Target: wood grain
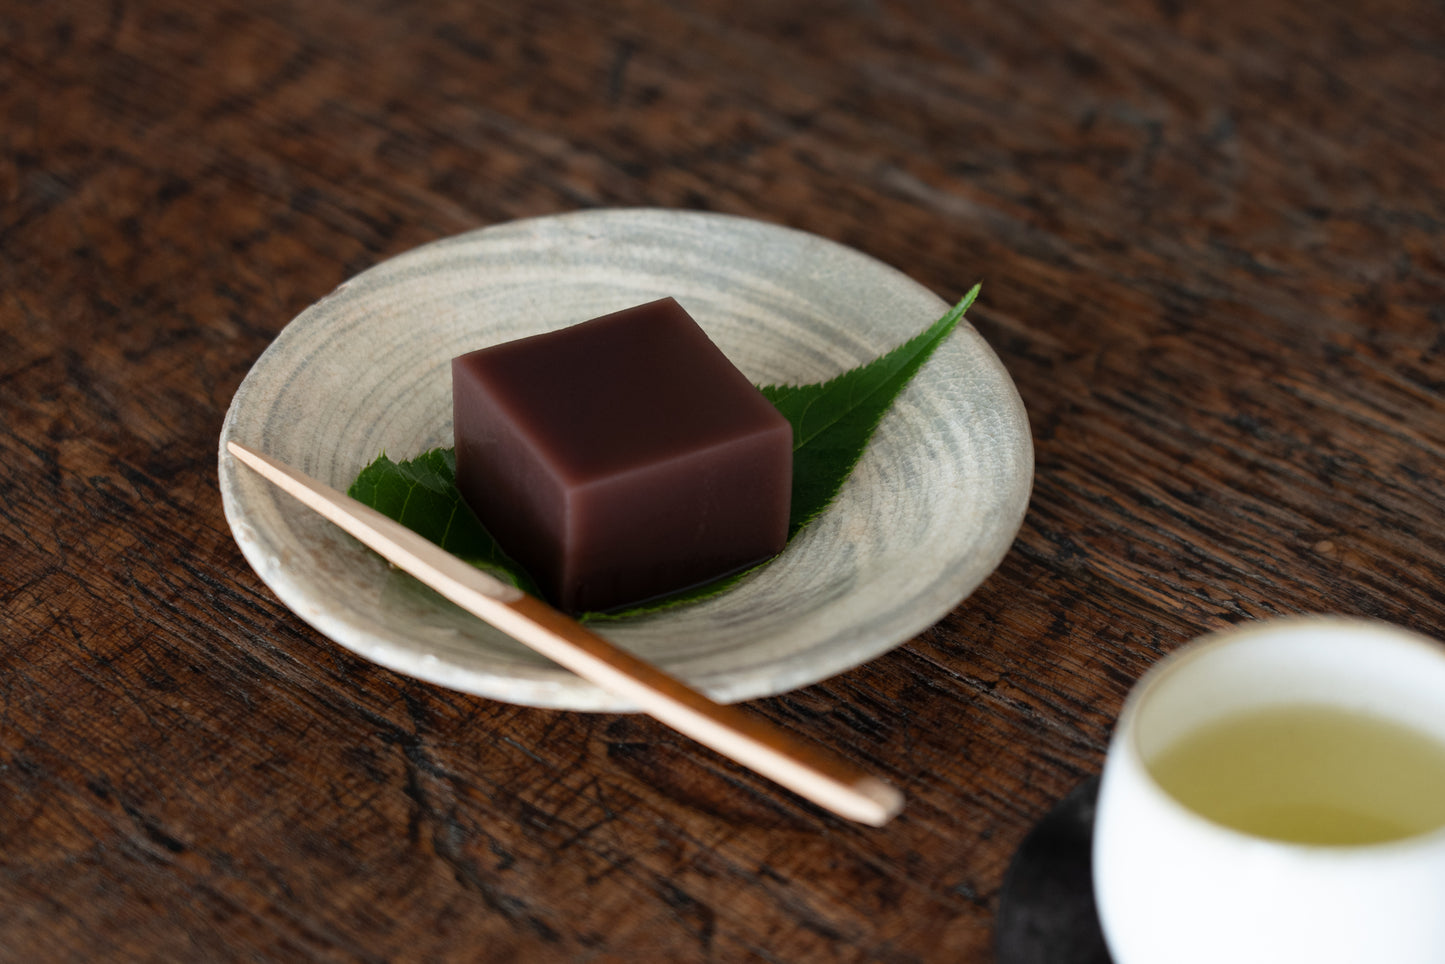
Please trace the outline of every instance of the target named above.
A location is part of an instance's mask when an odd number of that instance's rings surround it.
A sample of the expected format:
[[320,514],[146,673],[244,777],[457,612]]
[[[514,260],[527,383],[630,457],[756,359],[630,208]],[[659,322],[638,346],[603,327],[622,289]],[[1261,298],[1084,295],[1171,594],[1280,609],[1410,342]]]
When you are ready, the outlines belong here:
[[[1006,861],[1034,821],[1099,763],[1112,720],[1131,681],[1162,654],[1207,629],[1273,614],[1318,611],[1377,617],[1445,637],[1445,126],[1445,12],[1426,2],[900,4],[624,3],[82,2],[20,0],[0,8],[0,874],[0,958],[7,960],[986,960]],[[439,690],[365,663],[308,630],[261,587],[228,534],[216,490],[215,438],[234,387],[284,323],[348,276],[418,243],[511,218],[592,206],[639,204],[714,209],[796,226],[861,248],[952,299],[981,277],[985,293],[970,317],[1008,365],[1030,412],[1038,460],[1033,503],[1018,542],[1000,570],[950,616],[896,652],[828,682],[754,705],[771,722],[852,754],[905,790],[910,808],[884,831],[850,827],[641,718],[527,710]]]

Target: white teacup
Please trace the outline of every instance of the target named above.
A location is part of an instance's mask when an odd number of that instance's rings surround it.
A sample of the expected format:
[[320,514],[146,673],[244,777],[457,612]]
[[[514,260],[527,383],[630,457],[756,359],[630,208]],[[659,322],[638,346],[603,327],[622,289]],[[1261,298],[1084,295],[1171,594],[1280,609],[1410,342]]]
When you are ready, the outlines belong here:
[[[1374,801],[1400,829],[1392,831],[1330,811],[1296,809],[1285,819],[1264,824],[1218,809],[1205,791],[1273,783],[1307,787],[1317,774],[1295,777],[1293,768],[1312,759],[1308,749],[1290,748],[1280,766],[1258,765],[1245,777],[1205,779],[1191,790],[1178,776],[1190,739],[1201,748],[1224,720],[1240,720],[1235,736],[1249,753],[1266,745],[1267,713],[1279,717],[1305,705],[1397,723],[1422,738],[1421,749],[1445,752],[1445,646],[1384,624],[1323,618],[1270,621],[1207,637],[1167,657],[1145,675],[1127,699],[1108,751],[1097,809],[1093,853],[1094,887],[1101,923],[1116,964],[1335,962],[1445,963],[1445,790],[1445,775],[1430,783],[1431,766],[1391,769],[1377,752],[1364,753],[1360,770],[1374,769],[1365,786],[1386,787],[1399,777],[1410,791],[1388,790]],[[1326,740],[1330,753],[1360,735],[1352,730],[1349,740]],[[1375,842],[1325,843],[1324,839],[1370,840]]]

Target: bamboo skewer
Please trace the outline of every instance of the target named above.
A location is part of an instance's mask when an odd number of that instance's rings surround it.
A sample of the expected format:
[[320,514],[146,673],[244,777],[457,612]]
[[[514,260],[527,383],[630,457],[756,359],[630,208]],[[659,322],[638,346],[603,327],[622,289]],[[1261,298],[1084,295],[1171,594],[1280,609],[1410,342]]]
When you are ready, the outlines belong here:
[[463,608],[579,676],[637,705],[654,718],[838,815],[873,826],[882,826],[900,811],[904,799],[898,790],[830,751],[797,738],[737,706],[719,704],[656,667],[619,648],[543,602],[466,563],[379,512],[281,462],[232,441],[227,444],[232,455],[402,569]]

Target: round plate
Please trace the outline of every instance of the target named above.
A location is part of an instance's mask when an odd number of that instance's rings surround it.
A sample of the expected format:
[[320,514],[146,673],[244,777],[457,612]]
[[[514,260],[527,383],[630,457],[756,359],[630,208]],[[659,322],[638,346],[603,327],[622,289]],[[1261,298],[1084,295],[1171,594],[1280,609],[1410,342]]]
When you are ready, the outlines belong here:
[[[398,460],[452,441],[449,359],[461,353],[672,295],[755,383],[814,383],[871,360],[926,328],[948,304],[904,275],[854,250],[805,233],[721,214],[633,209],[588,211],[509,223],[419,247],[356,276],[291,322],[255,364],[232,400],[220,437],[219,479],[228,523],[249,564],[286,605],[329,638],[384,666],[443,686],[515,703],[580,710],[628,710],[626,703],[577,678],[445,601],[228,457],[225,444],[234,438],[343,490],[381,451]],[[729,593],[675,611],[597,626],[600,633],[725,703],[779,693],[854,667],[911,638],[950,611],[998,565],[1022,522],[1032,481],[1032,447],[1023,405],[1005,369],[966,322],[945,342],[894,404],[835,504],[770,564]]]

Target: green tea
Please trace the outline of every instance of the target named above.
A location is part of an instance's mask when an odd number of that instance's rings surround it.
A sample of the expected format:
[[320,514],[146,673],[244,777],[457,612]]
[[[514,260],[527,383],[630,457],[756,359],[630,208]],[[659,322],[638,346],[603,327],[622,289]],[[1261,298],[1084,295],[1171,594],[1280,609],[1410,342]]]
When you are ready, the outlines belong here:
[[1193,733],[1157,756],[1148,766],[1158,783],[1180,802],[1211,820],[1254,835],[1294,842],[1343,845],[1375,843],[1417,835],[1445,825],[1445,743],[1418,731],[1384,719],[1327,706],[1285,705],[1230,717]]

